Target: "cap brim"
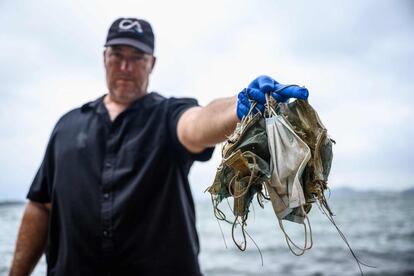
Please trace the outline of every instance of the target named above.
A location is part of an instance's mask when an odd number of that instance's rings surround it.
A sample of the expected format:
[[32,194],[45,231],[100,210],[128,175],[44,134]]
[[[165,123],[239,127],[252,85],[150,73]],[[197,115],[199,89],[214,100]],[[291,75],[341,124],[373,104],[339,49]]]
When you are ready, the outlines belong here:
[[116,38],[110,40],[104,45],[105,47],[109,46],[120,45],[125,45],[133,47],[144,52],[148,54],[153,54],[153,49],[147,45],[141,42],[134,39],[128,38]]

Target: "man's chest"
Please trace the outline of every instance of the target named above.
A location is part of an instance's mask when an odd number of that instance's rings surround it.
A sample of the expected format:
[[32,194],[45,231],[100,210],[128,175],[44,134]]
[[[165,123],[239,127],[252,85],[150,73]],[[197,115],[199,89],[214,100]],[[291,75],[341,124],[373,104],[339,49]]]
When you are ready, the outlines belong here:
[[85,120],[78,122],[71,127],[64,129],[60,132],[55,145],[55,151],[56,165],[61,166],[75,168],[79,172],[100,176],[107,174],[107,170],[112,171],[112,174],[118,171],[126,173],[138,168],[147,167],[152,164],[155,164],[169,155],[168,150],[167,129],[159,119],[157,123],[152,117],[146,118],[138,115],[130,114],[130,117],[120,117],[112,123],[101,116],[91,116]]

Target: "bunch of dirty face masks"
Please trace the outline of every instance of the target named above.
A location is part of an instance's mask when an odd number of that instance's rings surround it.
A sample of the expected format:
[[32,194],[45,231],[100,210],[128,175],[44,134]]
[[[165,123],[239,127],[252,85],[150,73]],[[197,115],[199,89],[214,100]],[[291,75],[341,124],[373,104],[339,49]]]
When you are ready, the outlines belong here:
[[[264,114],[254,112],[254,102],[250,111],[237,126],[234,132],[225,143],[222,150],[222,161],[217,171],[213,185],[207,189],[212,195],[213,208],[216,218],[232,223],[232,236],[235,243],[241,251],[246,249],[246,233],[245,228],[252,201],[255,196],[261,208],[265,200],[270,200],[290,250],[296,255],[301,255],[312,246],[312,235],[309,220],[307,215],[311,208],[312,203],[317,203],[328,216],[332,218],[332,213],[327,204],[324,192],[327,188],[327,182],[332,160],[332,141],[328,136],[327,131],[316,112],[306,100],[296,100],[290,103],[277,103],[268,95]],[[293,242],[283,227],[283,220],[303,224],[305,233],[304,245],[300,246]],[[229,220],[219,208],[219,204],[230,197],[234,198],[232,210],[235,219]],[[234,236],[236,226],[241,226],[243,237],[243,242],[237,243]]]
[[[327,189],[327,182],[333,157],[332,150],[333,141],[329,136],[317,113],[306,100],[296,100],[290,103],[277,103],[267,94],[264,114],[254,112],[255,102],[252,103],[250,111],[241,121],[223,146],[222,153],[222,161],[217,170],[213,185],[207,189],[211,193],[214,213],[217,219],[228,222],[232,224],[232,237],[234,242],[240,250],[244,251],[247,245],[246,240],[247,233],[245,229],[252,201],[255,195],[259,204],[263,209],[265,200],[270,200],[282,231],[291,252],[299,256],[312,247],[312,234],[308,214],[313,204],[317,205],[322,212],[334,226],[352,254],[363,276],[362,266],[373,267],[364,263],[358,258],[349,244],[345,236],[336,224],[324,194]],[[284,220],[302,224],[304,228],[304,245],[300,246],[295,243],[286,232],[283,224]],[[233,208],[229,204],[235,219],[229,220],[219,206],[226,199],[233,197]],[[236,226],[241,226],[243,241],[239,244],[235,239],[235,230]]]

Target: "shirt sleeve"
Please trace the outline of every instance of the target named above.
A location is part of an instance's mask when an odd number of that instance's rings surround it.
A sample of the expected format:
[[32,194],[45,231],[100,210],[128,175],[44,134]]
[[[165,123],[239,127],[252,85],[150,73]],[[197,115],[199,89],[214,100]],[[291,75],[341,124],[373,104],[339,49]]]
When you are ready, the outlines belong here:
[[44,157],[40,167],[37,172],[26,196],[29,200],[41,203],[47,203],[51,202],[52,194],[53,183],[54,169],[54,144],[56,133],[56,127],[51,135],[50,139],[48,143]]
[[183,113],[187,110],[192,107],[199,106],[197,100],[190,98],[169,98],[168,124],[169,130],[173,144],[174,148],[181,154],[190,156],[193,160],[202,161],[208,161],[211,157],[215,147],[210,147],[199,153],[195,154],[188,151],[181,143],[178,138],[177,131],[177,127],[178,121]]

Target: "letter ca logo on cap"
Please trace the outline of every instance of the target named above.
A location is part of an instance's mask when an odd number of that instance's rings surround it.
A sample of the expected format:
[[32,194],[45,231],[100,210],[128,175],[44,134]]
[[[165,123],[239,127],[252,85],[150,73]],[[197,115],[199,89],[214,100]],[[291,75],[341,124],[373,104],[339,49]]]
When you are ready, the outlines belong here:
[[137,20],[123,19],[119,24],[119,28],[122,30],[128,31],[129,30],[134,30],[138,32],[139,33],[143,33],[143,32],[142,28],[140,24]]

